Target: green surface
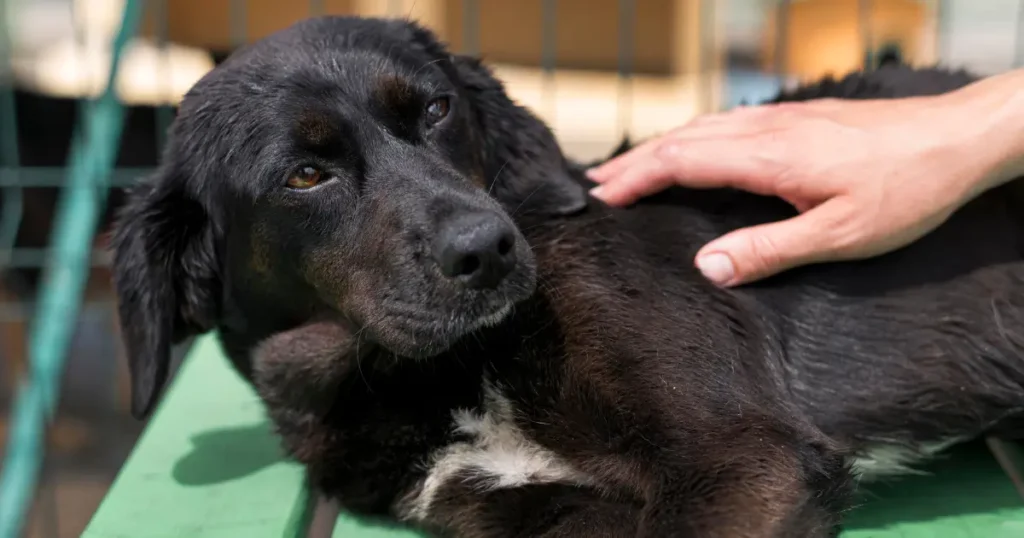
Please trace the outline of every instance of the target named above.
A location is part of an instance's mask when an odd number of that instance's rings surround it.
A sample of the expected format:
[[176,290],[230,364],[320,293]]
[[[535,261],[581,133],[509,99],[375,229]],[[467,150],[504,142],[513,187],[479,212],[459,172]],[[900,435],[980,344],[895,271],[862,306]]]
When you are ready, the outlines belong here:
[[228,365],[212,337],[202,337],[196,343],[135,448],[83,536],[87,538],[190,538],[239,537],[252,538],[302,536],[310,514],[301,470],[297,464],[284,461],[279,446],[269,430],[261,403],[254,393]]
[[954,450],[928,469],[928,474],[901,478],[890,482],[865,485],[862,489],[859,507],[847,517],[843,538],[1024,538],[1024,501],[1007,475],[984,444],[977,443]]
[[426,538],[425,535],[409,530],[399,529],[377,526],[343,515],[338,518],[331,538]]
[[[253,392],[229,367],[211,336],[199,338],[159,409],[84,536],[88,538],[211,537],[242,537],[249,538],[300,536],[308,518],[308,497],[303,487],[301,470],[294,464],[282,462],[278,444],[267,428],[262,407]],[[863,491],[860,506],[848,516],[843,538],[1024,538],[1024,502],[984,444],[959,448],[929,470],[929,474],[870,485]],[[334,529],[333,538],[415,538],[416,533],[383,529],[342,515]]]

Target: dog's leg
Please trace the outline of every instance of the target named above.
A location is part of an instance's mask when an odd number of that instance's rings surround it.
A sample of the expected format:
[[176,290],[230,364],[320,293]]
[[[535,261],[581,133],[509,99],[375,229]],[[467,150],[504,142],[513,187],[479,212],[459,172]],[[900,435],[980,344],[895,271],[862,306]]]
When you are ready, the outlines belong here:
[[556,405],[523,426],[538,443],[557,453],[603,491],[625,491],[643,501],[636,538],[826,538],[834,535],[853,485],[842,449],[784,404],[773,403],[771,393],[751,402],[749,394],[728,395],[675,391],[675,387],[687,386],[685,381],[647,384],[644,390],[633,389],[624,376],[597,386],[583,364],[578,371],[587,374],[565,380],[558,386],[569,396],[558,400]]
[[850,484],[845,458],[821,444],[800,439],[798,435],[787,435],[784,428],[751,428],[746,431],[720,436],[713,444],[689,453],[697,455],[689,462],[667,463],[653,489],[649,491],[647,502],[640,517],[639,538],[791,538],[823,538],[835,536]]
[[634,501],[605,499],[590,488],[558,484],[535,484],[500,489],[468,471],[451,476],[435,492],[429,505],[416,510],[398,509],[420,526],[440,536],[459,538],[827,538],[835,537],[849,484],[844,459],[823,446],[798,441],[791,437],[752,429],[745,433],[717,436],[716,447],[696,452],[666,451],[677,455],[692,454],[691,458],[658,461],[654,458],[626,465],[633,469],[647,468],[656,486],[646,487],[646,499]]
[[638,517],[640,510],[639,503],[603,499],[594,491],[586,488],[560,484],[538,484],[488,490],[486,485],[470,476],[454,477],[438,490],[436,498],[421,524],[438,535],[456,538],[629,538],[636,535]]

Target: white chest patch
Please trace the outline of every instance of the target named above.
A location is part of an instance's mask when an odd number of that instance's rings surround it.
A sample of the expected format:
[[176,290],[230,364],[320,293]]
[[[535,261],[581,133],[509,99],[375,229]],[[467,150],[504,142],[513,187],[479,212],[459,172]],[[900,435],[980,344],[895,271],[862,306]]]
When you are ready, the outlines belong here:
[[432,504],[439,488],[456,475],[470,476],[482,491],[509,488],[530,484],[553,483],[583,484],[587,482],[586,476],[574,469],[556,454],[531,441],[515,423],[515,411],[510,401],[491,383],[485,382],[483,389],[483,405],[481,409],[453,411],[453,429],[470,440],[451,444],[435,452],[427,463],[428,471],[421,487],[414,497],[405,499],[400,503],[399,512],[403,517],[414,521],[426,519],[430,513]]

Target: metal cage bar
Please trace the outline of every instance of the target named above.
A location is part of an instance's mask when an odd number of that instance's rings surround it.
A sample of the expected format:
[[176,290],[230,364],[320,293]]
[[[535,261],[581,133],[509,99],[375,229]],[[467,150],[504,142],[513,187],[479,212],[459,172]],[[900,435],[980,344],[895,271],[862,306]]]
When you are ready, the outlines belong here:
[[119,29],[114,41],[105,89],[98,99],[83,111],[81,129],[77,130],[69,161],[67,183],[63,188],[51,244],[54,250],[45,268],[36,318],[30,329],[29,348],[29,372],[18,388],[12,412],[12,419],[0,484],[0,538],[14,538],[20,535],[33,499],[42,462],[44,430],[54,413],[63,365],[74,324],[80,306],[86,273],[82,266],[90,255],[92,236],[107,187],[106,180],[114,161],[123,123],[123,106],[117,98],[115,84],[121,57],[128,41],[137,32],[143,8],[141,0],[126,0]]
[[864,58],[863,68],[867,70],[873,69],[876,62],[874,47],[873,16],[872,18],[873,0],[858,0],[857,8],[858,14],[858,30],[859,30]]
[[620,136],[627,135],[633,119],[633,109],[632,105],[633,95],[633,87],[632,80],[635,51],[636,0],[619,0],[618,5],[618,100],[617,131]]
[[542,33],[541,64],[543,72],[543,97],[544,107],[549,116],[554,118],[556,100],[554,74],[557,67],[557,0],[542,0],[542,18],[541,23]]
[[1020,0],[1017,12],[1015,35],[1015,50],[1013,66],[1016,68],[1020,68],[1024,67],[1024,0]]
[[792,0],[778,0],[775,10],[775,22],[774,63],[773,68],[779,84],[784,84],[787,71],[786,54],[789,20],[789,8]]
[[[9,36],[6,4],[0,2],[0,60],[0,81],[3,85],[0,89],[0,162],[9,163],[12,168],[7,174],[0,173],[0,188],[3,192],[3,202],[0,206],[0,259],[0,269],[8,265],[13,257],[13,250],[20,225],[23,208],[23,183],[19,168],[19,146],[17,124],[17,113],[14,100],[13,87],[13,68],[10,63],[10,55],[11,45]],[[4,181],[4,175],[9,175],[10,183]]]
[[[171,68],[167,53],[169,37],[168,16],[168,0],[147,0],[153,9],[153,14],[157,45],[160,50],[160,64],[159,75],[165,87],[170,87],[169,81],[171,77]],[[156,111],[156,129],[155,138],[158,147],[162,148],[166,142],[167,132],[173,120],[174,114],[173,106],[161,100]]]
[[479,30],[480,22],[480,11],[479,0],[463,0],[462,5],[462,16],[463,18],[461,32],[462,33],[463,53],[470,56],[479,56],[481,49],[480,34]]

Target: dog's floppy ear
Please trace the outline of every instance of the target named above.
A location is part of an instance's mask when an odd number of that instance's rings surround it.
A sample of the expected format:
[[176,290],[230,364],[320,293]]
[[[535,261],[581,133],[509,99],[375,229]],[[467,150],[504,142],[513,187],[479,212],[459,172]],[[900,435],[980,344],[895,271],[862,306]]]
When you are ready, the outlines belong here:
[[220,281],[213,226],[203,206],[186,192],[186,178],[173,159],[147,180],[129,192],[126,201],[119,214],[112,239],[113,260],[113,279],[119,302],[119,314],[131,378],[131,410],[135,418],[142,418],[149,413],[167,378],[172,346],[189,336],[210,330],[215,324],[219,303]]
[[629,151],[634,147],[627,133],[620,142],[618,146],[610,152],[607,156],[585,163],[573,163],[574,167],[578,170],[579,173],[584,173],[587,169],[601,165]]
[[[526,109],[515,104],[508,96],[502,84],[479,59],[463,55],[448,55],[454,74],[467,92],[475,123],[473,129],[483,144],[482,171],[489,192],[506,207],[518,213],[530,212],[551,215],[570,215],[587,207],[587,195],[583,184],[572,176],[573,170],[562,154],[554,135],[543,122]],[[446,54],[443,47],[433,32],[415,22],[403,21],[411,33],[410,42],[433,57],[444,58]]]
[[457,75],[468,94],[476,124],[474,129],[483,144],[482,168],[491,193],[501,202],[515,211],[565,216],[583,210],[587,205],[587,194],[582,182],[573,177],[570,164],[564,157],[552,132],[542,121],[525,108],[514,103],[508,96],[502,84],[478,59],[466,56],[456,55],[451,57]]

